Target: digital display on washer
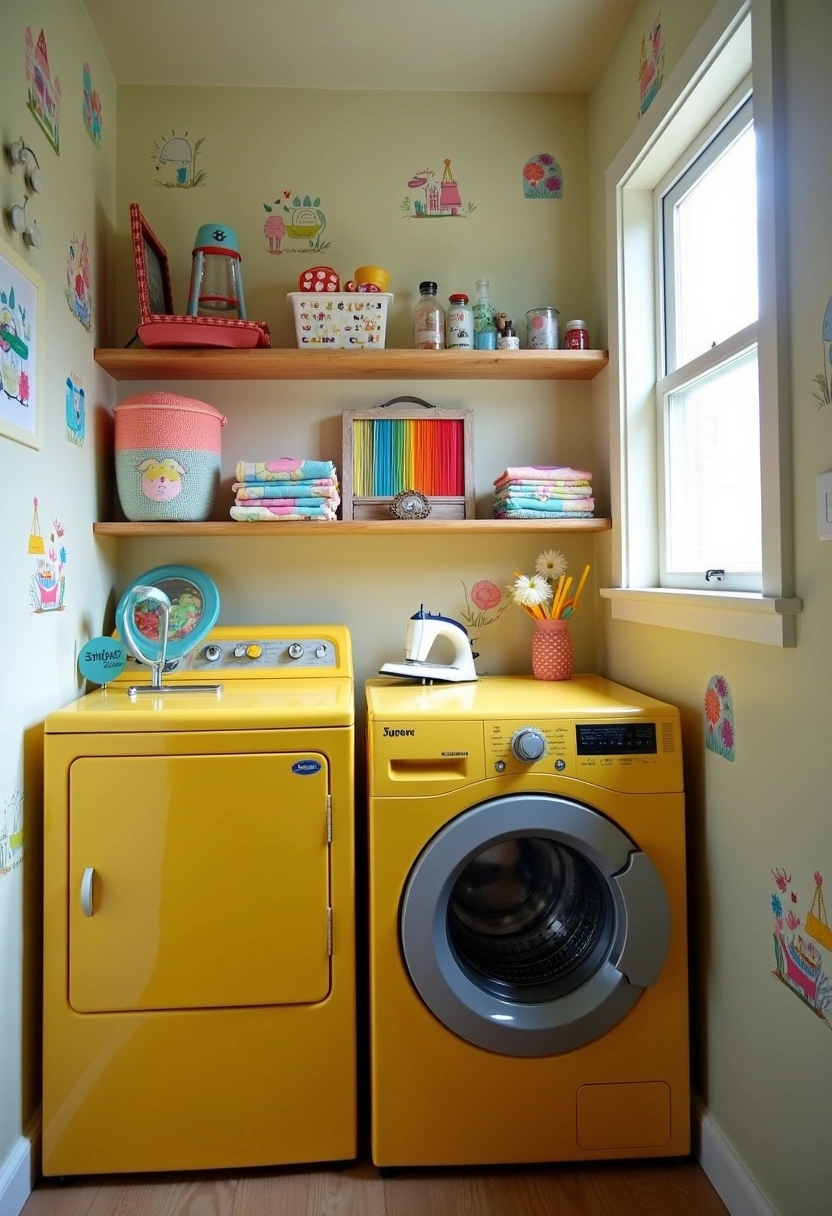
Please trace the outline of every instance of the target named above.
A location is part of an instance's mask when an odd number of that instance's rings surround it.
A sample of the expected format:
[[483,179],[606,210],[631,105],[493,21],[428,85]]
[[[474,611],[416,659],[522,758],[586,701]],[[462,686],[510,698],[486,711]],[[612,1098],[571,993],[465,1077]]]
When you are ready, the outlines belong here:
[[576,742],[578,755],[605,755],[656,754],[657,750],[655,723],[649,722],[632,723],[608,725],[576,725]]

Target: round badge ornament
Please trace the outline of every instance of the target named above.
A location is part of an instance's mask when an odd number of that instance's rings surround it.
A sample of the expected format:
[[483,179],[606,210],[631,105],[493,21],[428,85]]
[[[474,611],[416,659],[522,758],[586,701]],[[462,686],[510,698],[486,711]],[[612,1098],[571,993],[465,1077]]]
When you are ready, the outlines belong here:
[[394,517],[402,520],[427,518],[431,511],[431,505],[427,497],[417,490],[407,489],[397,494],[391,501],[391,512]]
[[100,685],[104,685],[116,678],[123,670],[126,664],[126,651],[124,645],[118,640],[105,636],[98,636],[93,638],[81,648],[78,659],[78,668],[83,678]]

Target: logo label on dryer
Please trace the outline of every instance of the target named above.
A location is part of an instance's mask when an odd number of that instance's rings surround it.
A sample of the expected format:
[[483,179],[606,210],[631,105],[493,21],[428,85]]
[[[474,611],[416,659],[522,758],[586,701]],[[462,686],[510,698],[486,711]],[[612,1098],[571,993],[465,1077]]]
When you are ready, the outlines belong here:
[[322,766],[319,762],[311,759],[297,761],[292,766],[292,772],[298,775],[304,776],[309,775],[313,775],[320,771]]
[[383,728],[383,737],[414,737],[416,733],[415,729],[396,729],[385,726]]

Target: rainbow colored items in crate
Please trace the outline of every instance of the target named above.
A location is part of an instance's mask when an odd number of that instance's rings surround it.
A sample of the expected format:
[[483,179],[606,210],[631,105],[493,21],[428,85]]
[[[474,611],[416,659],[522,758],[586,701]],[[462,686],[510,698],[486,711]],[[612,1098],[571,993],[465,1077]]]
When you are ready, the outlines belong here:
[[227,424],[224,415],[207,403],[165,392],[151,392],[130,397],[115,407],[115,456],[118,496],[126,518],[131,521],[197,521],[209,519],[215,505],[220,477],[221,451],[221,430]]
[[328,347],[332,349],[384,349],[388,307],[393,298],[392,293],[330,292],[321,294],[290,292],[288,296],[294,317],[297,346],[302,349]]

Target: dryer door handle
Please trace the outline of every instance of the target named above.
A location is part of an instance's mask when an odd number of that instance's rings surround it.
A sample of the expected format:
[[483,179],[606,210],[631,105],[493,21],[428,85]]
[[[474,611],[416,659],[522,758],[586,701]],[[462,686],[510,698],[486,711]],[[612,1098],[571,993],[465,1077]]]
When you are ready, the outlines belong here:
[[95,872],[94,867],[86,867],[82,876],[80,892],[80,899],[83,915],[87,917],[92,917],[94,913],[93,900],[94,902],[94,880]]

